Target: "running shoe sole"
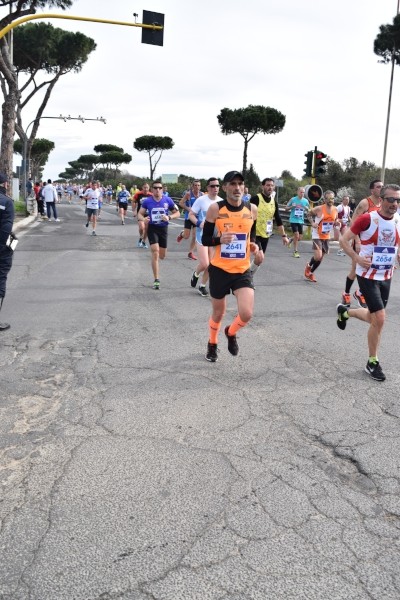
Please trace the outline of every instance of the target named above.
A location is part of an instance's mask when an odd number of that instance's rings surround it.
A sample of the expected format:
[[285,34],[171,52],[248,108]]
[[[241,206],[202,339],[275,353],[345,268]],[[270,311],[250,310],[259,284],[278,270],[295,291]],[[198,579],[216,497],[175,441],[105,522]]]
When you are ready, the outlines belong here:
[[338,317],[337,320],[337,325],[340,330],[344,330],[345,329],[347,324],[348,318],[343,318],[343,314],[348,311],[347,310],[347,306],[343,304],[339,303],[336,308]]

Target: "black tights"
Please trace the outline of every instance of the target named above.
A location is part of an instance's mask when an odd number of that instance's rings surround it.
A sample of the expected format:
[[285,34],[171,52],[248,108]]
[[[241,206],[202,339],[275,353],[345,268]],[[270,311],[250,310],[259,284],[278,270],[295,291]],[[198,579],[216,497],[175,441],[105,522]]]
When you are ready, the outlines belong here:
[[312,274],[318,268],[322,261],[316,261],[312,256],[310,263],[309,262]]

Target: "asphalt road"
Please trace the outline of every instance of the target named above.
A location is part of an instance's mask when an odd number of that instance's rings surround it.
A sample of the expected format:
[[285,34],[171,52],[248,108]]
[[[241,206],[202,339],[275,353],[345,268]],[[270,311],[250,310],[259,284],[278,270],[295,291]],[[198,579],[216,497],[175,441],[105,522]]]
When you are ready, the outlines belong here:
[[[1,336],[0,357],[1,388],[0,411],[0,599],[5,600],[392,600],[400,599],[400,453],[399,348],[400,300],[399,271],[395,274],[379,359],[388,378],[383,384],[372,381],[363,371],[367,359],[366,324],[352,321],[343,333],[335,325],[335,311],[350,261],[332,252],[317,272],[317,285],[304,281],[303,270],[311,249],[309,242],[301,244],[301,259],[294,259],[276,235],[271,240],[264,265],[256,275],[255,317],[239,336],[240,356],[232,358],[221,335],[219,361],[212,365],[205,360],[210,303],[188,285],[194,265],[187,257],[187,242],[175,243],[180,223],[171,223],[168,258],[161,264],[161,291],[152,290],[149,250],[137,249],[137,226],[130,217],[122,228],[113,207],[106,207],[95,238],[85,229],[82,205],[59,205],[60,223],[34,222],[20,236],[1,317],[13,326]],[[224,325],[235,315],[235,303],[231,297]]]

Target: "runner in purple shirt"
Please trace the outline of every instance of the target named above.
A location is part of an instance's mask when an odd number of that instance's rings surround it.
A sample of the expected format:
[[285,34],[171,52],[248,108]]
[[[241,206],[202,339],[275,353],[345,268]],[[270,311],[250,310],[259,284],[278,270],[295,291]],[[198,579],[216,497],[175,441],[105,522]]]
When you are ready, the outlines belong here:
[[[153,289],[159,290],[160,286],[159,273],[159,260],[163,260],[166,256],[167,250],[168,226],[169,221],[173,218],[178,218],[180,213],[174,202],[168,197],[163,195],[163,190],[161,182],[153,182],[152,191],[153,196],[142,199],[141,207],[138,213],[138,222],[144,221],[148,221],[148,229],[147,233],[151,251],[151,259],[154,278]],[[146,210],[148,214],[146,217]]]

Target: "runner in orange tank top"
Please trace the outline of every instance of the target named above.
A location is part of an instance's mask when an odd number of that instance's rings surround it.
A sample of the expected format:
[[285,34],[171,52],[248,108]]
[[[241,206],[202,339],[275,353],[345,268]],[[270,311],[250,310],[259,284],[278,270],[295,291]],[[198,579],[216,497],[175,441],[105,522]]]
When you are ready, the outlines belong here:
[[334,226],[338,223],[338,212],[334,204],[335,195],[333,191],[327,190],[323,194],[324,204],[309,210],[307,217],[309,218],[312,226],[312,238],[314,255],[306,266],[304,274],[306,280],[316,283],[314,273],[321,263],[325,255],[329,253],[329,239]]
[[[354,211],[350,224],[354,223],[357,218],[362,214],[376,210],[381,207],[381,199],[380,195],[384,184],[378,179],[373,181],[369,184],[370,196],[361,200]],[[356,278],[356,261],[352,260],[351,269],[346,279],[345,288],[344,292],[342,294],[342,303],[347,306],[351,306],[351,295],[350,293],[352,285]],[[356,290],[353,295],[359,306],[363,308],[367,306],[365,299],[359,290]],[[354,243],[354,250],[359,253],[360,245],[359,240],[357,237]]]
[[257,207],[249,202],[243,202],[244,184],[244,179],[241,173],[237,171],[230,171],[225,176],[223,182],[223,189],[226,194],[226,200],[211,204],[206,215],[202,238],[203,245],[215,247],[215,252],[209,267],[209,286],[212,303],[212,314],[209,320],[209,340],[207,348],[206,359],[211,362],[216,362],[218,358],[217,350],[218,336],[226,309],[226,296],[232,292],[236,296],[238,312],[231,325],[225,327],[224,331],[228,341],[228,351],[235,356],[240,352],[235,334],[249,322],[253,314],[254,298],[254,289],[250,267],[250,253],[254,254],[256,260],[261,262],[263,258],[263,252],[258,247],[255,240],[255,229],[257,214]]

